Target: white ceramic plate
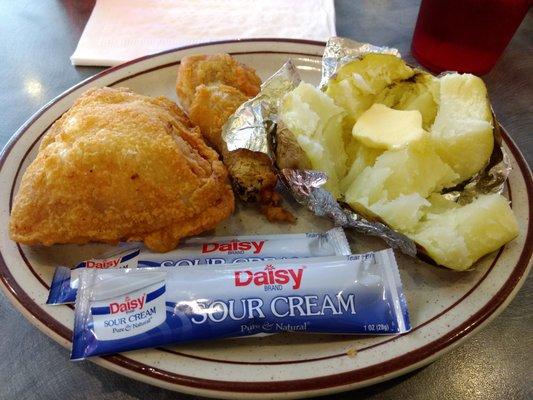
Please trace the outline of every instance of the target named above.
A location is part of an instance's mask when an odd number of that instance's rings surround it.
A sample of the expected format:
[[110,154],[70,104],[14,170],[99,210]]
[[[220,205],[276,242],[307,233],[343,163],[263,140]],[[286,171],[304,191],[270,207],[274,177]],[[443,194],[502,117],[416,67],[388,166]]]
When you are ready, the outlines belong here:
[[[532,230],[529,218],[533,188],[530,170],[511,139],[503,135],[513,166],[507,192],[520,225],[520,236],[497,252],[482,258],[474,271],[459,273],[425,264],[421,261],[397,254],[413,327],[412,332],[396,337],[369,337],[287,334],[266,337],[196,343],[177,347],[146,350],[93,359],[98,364],[124,375],[169,389],[202,395],[231,398],[289,398],[323,394],[356,388],[386,380],[427,364],[455,346],[502,311],[517,292],[529,270],[532,251]],[[48,104],[23,125],[4,149],[0,161],[0,225],[6,227],[13,197],[25,169],[35,156],[40,138],[52,123],[65,112],[82,92],[93,86],[126,86],[145,95],[165,95],[175,100],[174,85],[177,67],[182,57],[196,53],[227,52],[254,68],[263,79],[269,76],[291,56],[305,81],[317,83],[320,76],[320,60],[324,43],[286,40],[250,40],[199,45],[150,56],[107,70],[75,86]],[[10,240],[6,228],[0,231],[0,285],[15,306],[42,331],[66,347],[71,347],[73,307],[45,305],[54,265],[70,265],[106,249],[105,245],[66,245],[47,248],[20,246]],[[239,205],[237,213],[217,230],[218,234],[295,232],[316,231],[328,228],[331,224],[292,204],[299,217],[297,226],[289,227],[269,224],[252,209]],[[357,252],[385,247],[380,240],[350,234],[353,250]]]

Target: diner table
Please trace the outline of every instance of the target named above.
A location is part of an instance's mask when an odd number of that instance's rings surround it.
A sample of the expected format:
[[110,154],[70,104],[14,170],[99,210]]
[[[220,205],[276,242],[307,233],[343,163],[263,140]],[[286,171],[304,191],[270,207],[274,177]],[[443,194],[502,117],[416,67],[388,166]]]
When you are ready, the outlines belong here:
[[[476,334],[429,365],[397,378],[358,390],[329,396],[336,399],[466,399],[533,399],[533,315],[532,311],[533,281],[531,275],[509,306],[496,318]],[[21,125],[42,106],[73,85],[103,70],[96,67],[73,67],[70,60],[95,1],[22,1],[0,0],[0,147],[4,146]],[[19,313],[4,295],[0,295],[0,399],[191,399],[199,397],[169,391],[127,378],[89,362],[69,362],[69,351],[42,333]],[[496,115],[523,153],[530,167],[533,160],[533,14],[531,8],[502,57],[492,71],[484,77]],[[362,41],[396,47],[409,62],[415,62],[410,53],[410,45],[419,5],[417,0],[344,0],[335,2],[337,35]]]

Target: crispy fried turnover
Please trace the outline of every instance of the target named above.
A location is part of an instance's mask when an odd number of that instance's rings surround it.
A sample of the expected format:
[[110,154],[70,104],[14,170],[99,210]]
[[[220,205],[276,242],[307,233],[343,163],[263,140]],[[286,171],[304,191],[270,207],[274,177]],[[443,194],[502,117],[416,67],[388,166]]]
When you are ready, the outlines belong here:
[[11,212],[10,233],[13,240],[27,244],[84,243],[92,241],[114,243],[123,240],[143,240],[148,247],[156,251],[167,251],[175,247],[181,238],[211,229],[232,213],[234,206],[233,193],[227,179],[227,171],[215,152],[205,144],[199,131],[176,104],[163,97],[153,98],[136,94],[126,89],[101,88],[88,90],[74,104],[50,129],[42,140],[37,156],[25,172]]

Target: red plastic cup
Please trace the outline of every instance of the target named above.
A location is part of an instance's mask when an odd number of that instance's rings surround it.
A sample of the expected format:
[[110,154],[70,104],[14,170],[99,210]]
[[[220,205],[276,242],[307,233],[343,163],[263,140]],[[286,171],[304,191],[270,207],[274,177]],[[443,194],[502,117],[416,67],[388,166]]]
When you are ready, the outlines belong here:
[[413,55],[423,66],[436,73],[447,71],[470,72],[478,75],[482,75],[489,72],[498,60],[526,14],[531,0],[422,0],[414,33],[411,50]]

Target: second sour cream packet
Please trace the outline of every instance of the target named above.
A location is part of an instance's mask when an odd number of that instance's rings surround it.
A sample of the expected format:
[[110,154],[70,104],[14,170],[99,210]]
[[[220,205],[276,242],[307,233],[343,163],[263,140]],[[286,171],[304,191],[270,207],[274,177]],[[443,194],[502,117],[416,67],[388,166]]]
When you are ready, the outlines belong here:
[[145,248],[140,247],[136,244],[128,245],[96,258],[80,262],[72,269],[60,266],[56,268],[49,294],[47,304],[57,304],[74,303],[76,296],[80,274],[85,268],[102,269],[193,266],[202,264],[215,265],[271,260],[287,258],[298,258],[339,255],[351,255],[349,244],[342,228],[334,228],[322,233],[281,234],[275,235],[247,235],[216,237],[199,237],[185,239],[178,249],[165,253],[154,253]]

